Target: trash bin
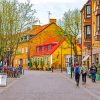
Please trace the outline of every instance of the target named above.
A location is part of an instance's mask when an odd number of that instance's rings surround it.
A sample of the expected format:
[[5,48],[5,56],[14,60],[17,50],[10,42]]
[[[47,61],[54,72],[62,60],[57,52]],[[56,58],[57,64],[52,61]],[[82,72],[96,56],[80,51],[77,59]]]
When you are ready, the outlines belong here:
[[3,73],[0,73],[0,86],[6,86],[7,84],[7,74]]
[[100,75],[98,74],[96,74],[96,79],[97,81],[100,80]]

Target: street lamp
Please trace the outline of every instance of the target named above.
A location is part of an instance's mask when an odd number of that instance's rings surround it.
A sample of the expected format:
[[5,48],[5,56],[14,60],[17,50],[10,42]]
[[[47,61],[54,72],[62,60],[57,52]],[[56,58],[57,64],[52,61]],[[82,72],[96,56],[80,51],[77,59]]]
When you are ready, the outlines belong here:
[[[71,38],[71,42],[70,40],[71,46],[71,59],[70,63],[71,67],[71,79],[72,77],[72,35],[70,33]],[[65,31],[64,36],[68,36],[68,35]]]
[[71,79],[72,77],[72,34],[71,36]]
[[62,71],[62,45],[61,47],[61,73]]

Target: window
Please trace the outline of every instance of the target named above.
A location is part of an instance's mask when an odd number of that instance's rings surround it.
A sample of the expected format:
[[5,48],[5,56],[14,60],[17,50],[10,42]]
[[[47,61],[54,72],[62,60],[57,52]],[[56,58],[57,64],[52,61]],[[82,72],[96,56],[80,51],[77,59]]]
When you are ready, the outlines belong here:
[[17,60],[15,60],[15,64],[17,64]]
[[96,31],[99,31],[100,29],[100,15],[97,15],[96,18]]
[[36,47],[36,52],[38,52],[39,51],[39,47]]
[[91,17],[91,7],[92,6],[88,5],[86,7],[86,16],[87,18]]
[[91,26],[89,25],[90,26],[85,26],[85,36],[90,36],[91,34]]
[[26,52],[28,52],[28,47],[26,47]]
[[44,52],[44,46],[42,46],[42,52]]
[[22,53],[24,53],[24,48],[22,48]]
[[28,64],[28,59],[26,59],[26,64]]
[[99,6],[100,5],[100,1],[96,1],[96,5]]
[[51,47],[52,46],[48,45],[48,51],[50,51]]

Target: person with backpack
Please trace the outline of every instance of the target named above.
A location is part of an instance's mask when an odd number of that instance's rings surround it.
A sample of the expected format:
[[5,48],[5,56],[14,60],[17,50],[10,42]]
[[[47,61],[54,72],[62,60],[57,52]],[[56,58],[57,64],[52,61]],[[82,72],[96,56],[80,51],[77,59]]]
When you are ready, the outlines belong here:
[[81,69],[82,77],[83,86],[85,83],[86,85],[86,78],[88,70],[88,69],[85,63],[84,63]]
[[80,68],[78,63],[76,63],[76,66],[74,71],[75,75],[75,77],[76,85],[79,86],[80,74]]
[[94,63],[93,63],[90,69],[90,73],[92,77],[92,82],[96,82],[96,75],[97,69]]

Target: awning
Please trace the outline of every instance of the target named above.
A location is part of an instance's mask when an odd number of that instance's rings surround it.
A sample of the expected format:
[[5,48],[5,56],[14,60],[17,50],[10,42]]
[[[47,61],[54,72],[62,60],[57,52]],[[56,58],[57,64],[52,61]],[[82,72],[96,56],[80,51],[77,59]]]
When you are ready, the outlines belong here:
[[82,60],[82,61],[86,61],[89,57],[89,55],[86,55]]

